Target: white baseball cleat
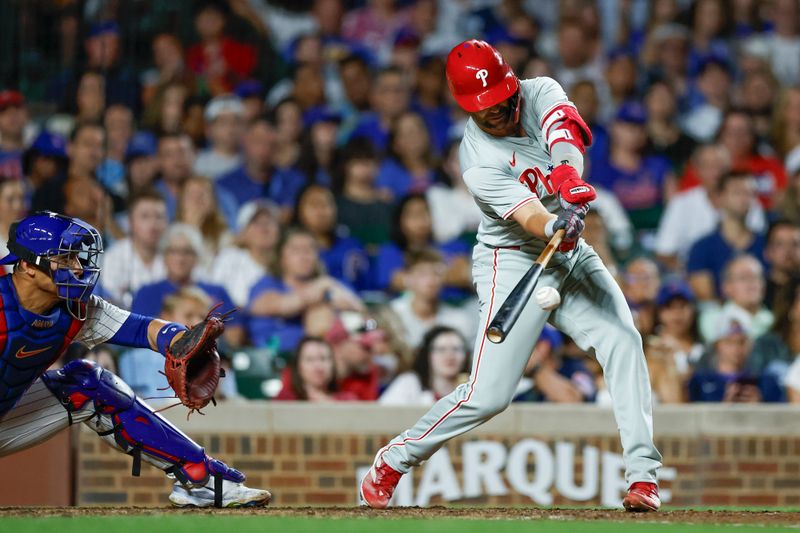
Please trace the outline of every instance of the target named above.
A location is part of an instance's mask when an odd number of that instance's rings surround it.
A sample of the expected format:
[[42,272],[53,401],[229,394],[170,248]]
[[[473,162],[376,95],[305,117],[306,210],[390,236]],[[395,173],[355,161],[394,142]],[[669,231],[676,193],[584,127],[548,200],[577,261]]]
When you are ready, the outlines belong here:
[[[250,488],[241,483],[223,480],[222,485],[222,502],[221,507],[254,507],[267,505],[271,499],[271,492],[264,490]],[[204,487],[188,488],[180,483],[175,483],[169,499],[173,506],[180,507],[213,507],[215,503],[214,480],[213,475],[211,479]]]

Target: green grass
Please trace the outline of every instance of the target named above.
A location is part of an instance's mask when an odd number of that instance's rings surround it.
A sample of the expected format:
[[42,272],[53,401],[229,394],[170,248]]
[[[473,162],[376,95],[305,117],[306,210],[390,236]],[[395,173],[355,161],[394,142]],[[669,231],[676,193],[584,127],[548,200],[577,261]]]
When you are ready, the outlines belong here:
[[789,529],[775,526],[729,526],[639,523],[585,522],[560,521],[436,519],[423,520],[405,519],[388,520],[374,519],[333,519],[253,516],[176,516],[153,515],[149,516],[54,517],[38,518],[0,518],[0,531],[12,533],[45,532],[68,533],[197,533],[222,531],[236,533],[360,533],[364,532],[391,533],[532,533],[674,533],[715,533],[729,530],[739,533],[762,533],[770,531],[787,531]]

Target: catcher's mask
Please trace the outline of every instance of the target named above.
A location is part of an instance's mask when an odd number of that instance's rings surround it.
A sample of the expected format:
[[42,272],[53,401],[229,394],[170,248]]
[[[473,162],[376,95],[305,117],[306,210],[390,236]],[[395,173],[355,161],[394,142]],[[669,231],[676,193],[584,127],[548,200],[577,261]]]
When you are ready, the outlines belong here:
[[57,290],[57,296],[66,301],[69,313],[78,320],[85,320],[87,315],[87,302],[93,291],[100,274],[99,257],[103,250],[102,238],[96,229],[84,221],[48,211],[39,211],[11,225],[9,232],[8,248],[10,253],[0,260],[0,264],[13,264],[23,260],[31,264],[52,278]]

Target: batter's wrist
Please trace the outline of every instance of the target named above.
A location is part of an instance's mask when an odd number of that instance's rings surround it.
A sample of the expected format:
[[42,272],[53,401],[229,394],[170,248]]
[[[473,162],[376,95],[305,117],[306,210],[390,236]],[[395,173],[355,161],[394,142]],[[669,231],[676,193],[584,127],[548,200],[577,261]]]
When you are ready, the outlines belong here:
[[554,235],[555,231],[554,226],[556,222],[557,218],[552,218],[545,224],[544,229],[544,233],[546,238],[549,239]]

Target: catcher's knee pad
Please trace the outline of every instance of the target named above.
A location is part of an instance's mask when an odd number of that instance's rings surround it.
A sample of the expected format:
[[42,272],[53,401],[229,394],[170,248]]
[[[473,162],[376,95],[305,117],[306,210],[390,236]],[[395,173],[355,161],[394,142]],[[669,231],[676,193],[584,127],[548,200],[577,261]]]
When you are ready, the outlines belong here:
[[109,422],[110,430],[97,432],[102,436],[111,436],[119,447],[134,458],[133,474],[138,476],[142,454],[157,460],[160,465],[167,465],[163,470],[173,475],[181,482],[188,485],[205,485],[211,476],[235,482],[243,482],[245,478],[242,473],[206,455],[203,448],[137,398],[129,386],[117,376],[91,361],[77,360],[69,363],[59,370],[45,373],[43,380],[70,413],[83,408],[88,401],[93,403],[95,415]]

